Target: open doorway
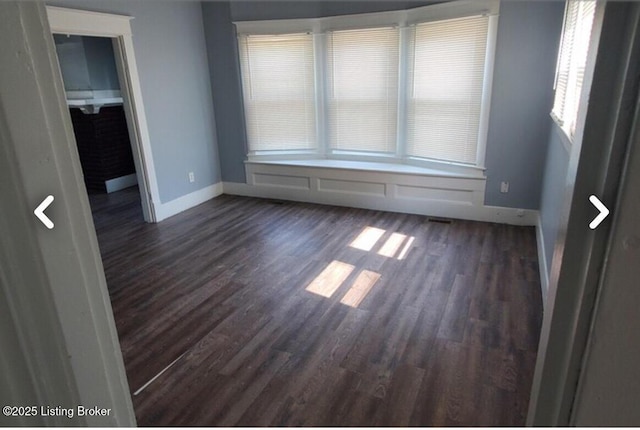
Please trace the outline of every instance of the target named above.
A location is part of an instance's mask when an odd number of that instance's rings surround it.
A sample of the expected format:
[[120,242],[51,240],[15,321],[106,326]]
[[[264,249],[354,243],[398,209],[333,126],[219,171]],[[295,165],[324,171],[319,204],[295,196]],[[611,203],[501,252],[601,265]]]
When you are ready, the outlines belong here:
[[[126,169],[116,173],[111,173],[100,179],[104,186],[99,185],[104,191],[127,187],[135,181],[138,187],[143,218],[147,222],[157,222],[158,218],[154,204],[160,201],[145,114],[131,34],[130,17],[47,6],[47,14],[51,30],[56,36],[56,42],[65,42],[73,46],[73,42],[65,41],[64,38],[72,39],[79,46],[62,48],[71,51],[71,64],[75,64],[73,71],[67,70],[67,74],[81,82],[88,80],[91,87],[92,75],[89,64],[85,64],[86,74],[81,64],[83,54],[86,60],[92,56],[93,52],[87,57],[88,50],[84,47],[85,41],[89,47],[100,43],[103,51],[107,51],[106,44],[111,44],[111,52],[116,73],[98,70],[93,73],[99,82],[110,82],[109,86],[115,86],[115,81],[119,90],[91,90],[92,93],[72,92],[71,104],[84,104],[85,113],[112,107],[121,104],[126,123],[135,173],[135,179],[131,176],[134,172],[122,174]],[[93,103],[79,102],[85,96],[102,97],[107,104]],[[62,44],[55,43],[59,52]],[[65,66],[60,65],[64,75]],[[67,87],[67,77],[63,76]],[[120,123],[123,117],[118,114]],[[70,98],[67,90],[68,105]],[[82,117],[75,115],[80,119],[88,119]],[[74,120],[74,131],[77,124]],[[125,161],[121,166],[127,166]]]
[[66,98],[69,109],[85,183],[95,221],[97,208],[116,207],[125,195],[130,203],[137,208],[137,218],[143,218],[137,175],[130,138],[129,129],[123,106],[122,87],[119,80],[111,38],[101,37],[54,34],[56,50],[65,88]]

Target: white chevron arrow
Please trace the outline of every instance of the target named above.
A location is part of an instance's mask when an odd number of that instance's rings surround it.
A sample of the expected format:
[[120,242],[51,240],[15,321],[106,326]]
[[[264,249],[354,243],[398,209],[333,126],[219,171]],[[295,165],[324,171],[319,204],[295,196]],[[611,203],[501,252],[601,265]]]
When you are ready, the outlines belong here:
[[35,216],[49,229],[51,229],[54,227],[54,223],[43,213],[53,201],[55,196],[49,195],[40,203],[34,211]]
[[596,207],[600,213],[593,219],[589,225],[589,228],[593,230],[598,227],[603,220],[609,215],[610,211],[594,194],[589,197],[590,202]]

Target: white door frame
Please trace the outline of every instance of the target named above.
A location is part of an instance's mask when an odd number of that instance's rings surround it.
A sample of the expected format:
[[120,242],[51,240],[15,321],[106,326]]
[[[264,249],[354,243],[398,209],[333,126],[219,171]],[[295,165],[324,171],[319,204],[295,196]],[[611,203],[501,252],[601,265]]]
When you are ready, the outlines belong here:
[[[78,405],[111,409],[107,416],[67,416],[0,417],[0,424],[37,426],[136,426],[135,417],[94,226],[66,101],[65,92],[45,7],[42,1],[0,1],[0,153],[0,189],[2,213],[0,218],[0,298],[2,313],[0,328],[0,344],[11,349],[0,361],[0,366],[9,365],[1,380],[0,398],[8,404],[74,408]],[[46,195],[56,196],[46,213],[56,225],[53,229],[46,228],[33,214],[34,209]]]
[[[608,287],[602,284],[603,267],[606,267],[611,238],[612,222],[616,219],[622,168],[625,164],[637,98],[637,78],[640,74],[640,37],[636,30],[640,17],[635,3],[600,0],[597,6],[580,104],[580,111],[565,181],[557,185],[564,188],[564,199],[551,269],[547,302],[545,308],[527,421],[528,426],[568,426],[576,424],[577,391],[583,377],[585,354],[592,326],[594,312],[599,289]],[[611,209],[611,215],[594,231],[587,226],[598,212],[587,199],[593,193]]]
[[127,122],[141,198],[144,219],[148,222],[156,222],[158,218],[154,203],[160,202],[159,193],[152,152],[134,50],[130,22],[134,17],[56,7],[46,6],[47,14],[52,33],[58,33],[84,36],[107,37],[112,38],[116,63],[118,71],[123,99],[123,105]]

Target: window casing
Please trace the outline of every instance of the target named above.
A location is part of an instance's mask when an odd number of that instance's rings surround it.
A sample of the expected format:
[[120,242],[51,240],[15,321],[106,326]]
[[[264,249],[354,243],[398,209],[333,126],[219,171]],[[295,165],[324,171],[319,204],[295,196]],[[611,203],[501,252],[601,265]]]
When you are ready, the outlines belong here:
[[[452,164],[483,169],[498,8],[498,0],[474,0],[448,3],[403,11],[303,20],[262,21],[237,23],[250,160],[305,158],[325,158],[417,164]],[[283,108],[281,122],[260,125],[260,115],[254,95],[256,82],[251,69],[252,44],[260,36],[275,40],[303,36],[312,39],[313,52],[314,86],[314,108]],[[287,144],[292,133],[286,130],[286,118],[296,118],[295,129],[304,128],[306,135],[314,128],[316,139],[308,138],[300,145]],[[264,84],[288,73],[285,67],[275,67],[279,73],[265,71]],[[255,126],[274,131],[268,144],[263,143]],[[303,92],[301,83],[295,99],[300,100]],[[303,110],[305,127],[300,125]],[[278,133],[282,133],[282,143],[278,143]],[[310,93],[305,91],[305,104]],[[299,57],[308,60],[308,53]],[[304,70],[312,68],[305,62]],[[314,118],[312,128],[309,118]]]
[[552,116],[571,141],[575,133],[584,76],[596,7],[596,0],[567,0],[565,14],[557,66],[556,74],[554,104],[552,111]]

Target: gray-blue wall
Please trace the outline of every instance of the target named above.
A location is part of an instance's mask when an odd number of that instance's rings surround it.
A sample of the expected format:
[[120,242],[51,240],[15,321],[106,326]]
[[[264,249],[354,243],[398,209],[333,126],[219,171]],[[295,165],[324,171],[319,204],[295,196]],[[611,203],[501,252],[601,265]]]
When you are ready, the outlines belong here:
[[114,55],[113,49],[112,40],[108,38],[96,37],[83,37],[88,69],[91,81],[92,89],[97,90],[115,90],[120,89]]
[[405,9],[443,2],[447,0],[417,1],[406,0],[346,1],[319,1],[315,0],[303,1],[271,0],[264,1],[242,0],[233,0],[231,4],[231,14],[234,21],[266,20],[273,19],[289,19],[321,17],[352,14],[380,12]]
[[[557,54],[564,12],[564,3],[557,1],[501,1],[489,126],[486,155],[486,169],[487,181],[485,201],[487,205],[533,209],[539,208],[545,159],[550,126],[550,113],[553,102],[553,86]],[[500,193],[500,184],[503,180],[510,183],[509,193]]]
[[[554,71],[564,9],[563,1],[520,1],[502,0],[501,5],[496,51],[491,109],[486,158],[487,186],[485,204],[490,205],[534,209],[539,209],[542,180],[549,130],[549,114],[552,104]],[[222,177],[225,182],[245,182],[244,164],[246,140],[241,106],[235,101],[229,104],[230,97],[238,97],[241,92],[236,49],[234,28],[226,20],[228,16],[232,21],[301,18],[381,11],[414,7],[437,2],[395,2],[275,1],[236,1],[229,3],[203,3],[203,11],[214,91],[214,102],[219,116],[222,108],[227,109],[224,118],[217,116],[221,157],[223,168]],[[502,195],[499,191],[501,181],[510,182],[510,192]],[[218,81],[219,91],[214,81]]]
[[223,181],[240,183],[245,182],[244,160],[246,153],[246,138],[244,122],[243,100],[240,76],[240,70],[235,29],[232,23],[230,6],[229,2],[216,1],[202,3],[202,11],[205,24],[205,32],[208,54],[212,94],[215,107],[218,146],[220,158],[221,176]]
[[116,90],[120,89],[111,38],[79,36],[73,36],[57,34],[54,37],[60,66],[66,90]]
[[[133,16],[132,25],[133,41],[153,154],[153,160],[157,176],[161,201],[166,202],[220,181],[220,172],[213,106],[201,7],[199,2],[176,1],[112,0],[101,2],[86,0],[53,0],[46,2],[52,5]],[[195,174],[195,183],[189,183],[187,174],[192,170]]]

